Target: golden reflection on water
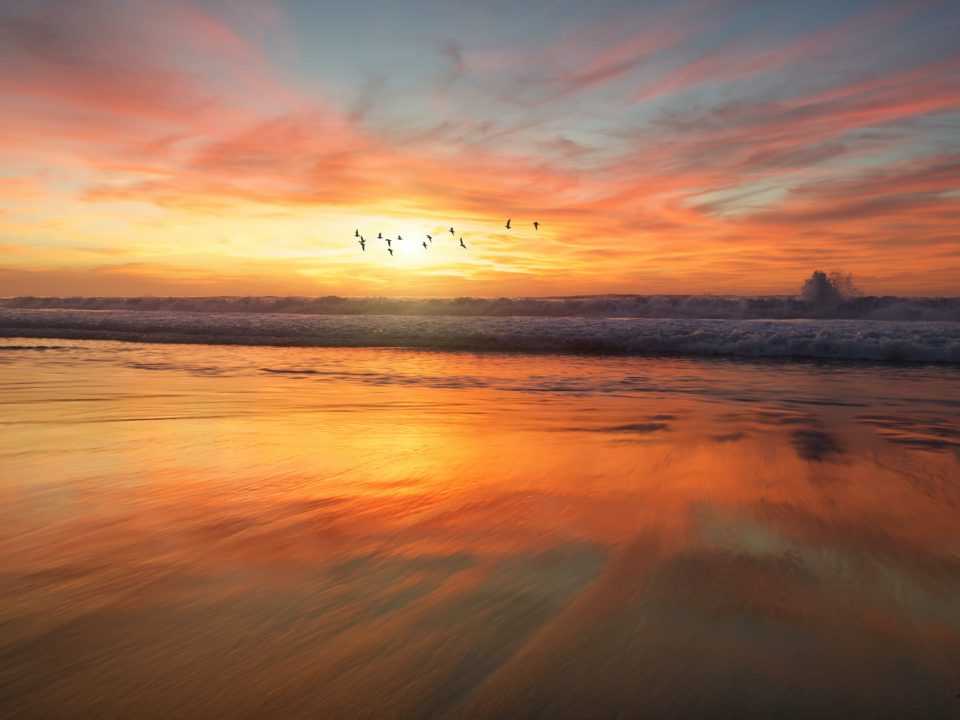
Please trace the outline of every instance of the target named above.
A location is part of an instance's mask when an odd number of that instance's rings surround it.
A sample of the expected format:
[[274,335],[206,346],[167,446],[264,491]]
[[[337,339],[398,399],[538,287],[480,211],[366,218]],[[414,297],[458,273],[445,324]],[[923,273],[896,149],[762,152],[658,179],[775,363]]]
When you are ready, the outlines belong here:
[[643,715],[678,717],[955,717],[960,703],[960,442],[960,373],[952,369],[419,353],[402,351],[184,347],[48,341],[61,349],[0,350],[0,578],[0,708],[4,717],[603,717]]

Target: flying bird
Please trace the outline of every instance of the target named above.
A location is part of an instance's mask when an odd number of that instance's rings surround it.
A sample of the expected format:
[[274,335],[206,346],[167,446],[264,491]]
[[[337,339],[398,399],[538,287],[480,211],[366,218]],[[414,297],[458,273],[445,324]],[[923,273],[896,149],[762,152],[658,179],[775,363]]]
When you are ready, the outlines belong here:
[[402,242],[402,236],[398,234],[397,240],[401,240]]
[[[391,246],[392,241],[390,238],[386,238],[386,242],[389,249]],[[392,250],[391,253],[392,255]]]
[[425,242],[422,243],[422,244],[425,250],[426,249],[428,248],[428,244]]
[[357,228],[355,231],[355,237],[359,238],[360,236],[359,231]]
[[432,236],[428,234],[426,236],[429,242],[432,244]]
[[462,236],[460,239],[460,246],[465,249],[466,249],[466,246],[463,241]]
[[392,257],[394,255],[394,251],[390,248],[388,246],[388,251]]
[[365,239],[361,236],[360,240],[358,241],[361,247],[362,251],[366,252],[365,251],[365,243],[366,245]]
[[506,229],[511,229],[511,219],[508,219],[505,226]]
[[533,223],[535,230],[538,230],[539,226],[539,222],[538,221],[534,221]]
[[382,233],[378,233],[377,239],[383,239]]
[[450,234],[453,235],[455,234],[454,229],[452,226],[449,230]]

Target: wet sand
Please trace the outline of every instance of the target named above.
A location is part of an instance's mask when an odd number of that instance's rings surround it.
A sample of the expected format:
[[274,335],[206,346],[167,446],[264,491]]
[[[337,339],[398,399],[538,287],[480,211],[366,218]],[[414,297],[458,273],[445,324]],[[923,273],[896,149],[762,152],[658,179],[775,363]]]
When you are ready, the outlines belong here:
[[9,339],[0,342],[0,712],[3,718],[824,717],[954,718],[960,713],[960,503],[960,371],[956,367],[445,353],[371,349],[249,348]]

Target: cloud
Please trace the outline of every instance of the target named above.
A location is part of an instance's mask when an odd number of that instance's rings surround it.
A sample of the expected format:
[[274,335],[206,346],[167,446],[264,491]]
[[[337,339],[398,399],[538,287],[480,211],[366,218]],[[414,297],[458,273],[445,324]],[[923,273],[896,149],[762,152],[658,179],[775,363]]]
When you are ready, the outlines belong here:
[[[791,289],[809,272],[811,258],[830,257],[858,275],[896,282],[901,291],[944,292],[960,275],[948,228],[957,226],[958,158],[949,123],[960,111],[960,55],[946,46],[912,47],[909,36],[896,36],[889,49],[873,41],[915,12],[902,8],[850,17],[786,37],[741,37],[723,17],[730,7],[691,3],[664,11],[621,11],[479,50],[476,36],[435,41],[426,50],[440,70],[413,98],[390,97],[424,109],[410,122],[393,122],[377,111],[391,74],[359,84],[345,106],[321,85],[296,80],[297,68],[278,67],[277,44],[296,55],[282,7],[251,0],[227,5],[94,1],[80,5],[48,2],[0,4],[0,81],[0,144],[18,177],[4,178],[0,241],[40,260],[44,252],[27,238],[50,232],[51,218],[83,234],[84,247],[138,247],[140,227],[127,206],[153,206],[169,214],[171,226],[222,238],[225,223],[259,213],[258,232],[272,244],[292,214],[329,216],[328,227],[358,213],[411,222],[469,227],[482,235],[453,273],[483,289],[523,293],[531,276],[548,291]],[[536,218],[545,224],[537,237],[497,235],[506,216]],[[795,68],[828,61],[838,69],[800,82]],[[325,274],[347,278],[358,269],[338,254]],[[935,260],[901,262],[905,250],[927,248]],[[441,268],[424,266],[415,278],[438,278]],[[39,172],[48,179],[33,185],[22,179]]]

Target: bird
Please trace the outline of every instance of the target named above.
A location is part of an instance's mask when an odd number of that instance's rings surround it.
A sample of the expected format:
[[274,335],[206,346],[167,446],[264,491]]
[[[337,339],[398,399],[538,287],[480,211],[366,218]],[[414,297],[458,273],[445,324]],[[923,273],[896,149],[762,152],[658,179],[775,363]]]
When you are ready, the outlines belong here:
[[466,246],[463,241],[462,236],[460,239],[460,246],[465,249],[466,249]]
[[428,234],[426,236],[429,242],[432,244],[432,236]]
[[397,240],[401,240],[402,242],[402,236],[398,234],[397,239]]
[[425,250],[426,249],[428,248],[428,244],[425,242],[422,243],[422,244]]
[[378,233],[377,239],[383,239],[382,233]]
[[355,237],[359,238],[360,236],[359,231],[357,228],[355,231]]
[[365,239],[361,237],[359,241],[358,241],[361,247],[362,251],[366,252],[365,251]]
[[535,230],[538,230],[539,226],[539,222],[538,221],[534,221],[533,223]]
[[394,253],[394,252],[391,248],[388,247],[388,252],[389,252],[392,257]]
[[452,226],[449,230],[450,234],[453,235],[455,234],[454,228]]
[[511,219],[508,219],[505,226],[506,229],[511,229]]
[[[389,249],[391,246],[392,241],[390,238],[386,238],[386,242]],[[392,255],[392,250],[391,253]]]

